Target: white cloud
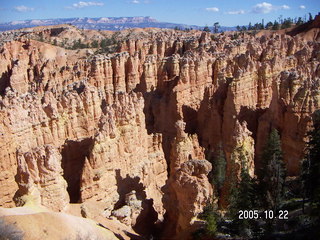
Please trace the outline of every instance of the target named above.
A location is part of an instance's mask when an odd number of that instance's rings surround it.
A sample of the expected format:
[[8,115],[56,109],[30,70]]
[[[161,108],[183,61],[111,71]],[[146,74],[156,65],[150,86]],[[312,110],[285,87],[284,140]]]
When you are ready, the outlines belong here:
[[245,11],[243,10],[239,10],[235,11],[231,11],[227,12],[227,14],[234,15],[245,14]]
[[291,8],[287,5],[283,5],[279,8],[285,10],[287,10]]
[[261,3],[260,3],[254,6],[252,10],[253,13],[268,13],[272,11],[273,9],[274,11],[274,6],[272,4],[265,2]]
[[215,7],[210,7],[212,8],[207,8],[204,10],[211,12],[219,12],[219,8]]
[[93,2],[89,1],[89,2],[80,1],[77,3],[72,4],[72,7],[67,7],[70,8],[82,8],[92,6],[102,6],[105,4],[101,2]]
[[151,2],[148,0],[143,0],[145,1],[141,0],[129,0],[131,1],[127,1],[127,3],[136,4],[148,4]]
[[29,7],[22,5],[20,6],[18,6],[14,7],[15,10],[19,12],[27,12],[34,11],[34,8]]
[[307,8],[303,5],[300,5],[299,8],[303,10],[304,9],[305,9]]
[[24,21],[13,21],[12,20],[11,25],[16,25],[23,24],[27,23]]
[[265,13],[269,13],[273,11],[280,10],[288,10],[291,8],[287,5],[277,6],[272,5],[271,3],[263,2],[258,4],[257,4],[252,8],[251,12],[260,14],[262,13],[267,14]]

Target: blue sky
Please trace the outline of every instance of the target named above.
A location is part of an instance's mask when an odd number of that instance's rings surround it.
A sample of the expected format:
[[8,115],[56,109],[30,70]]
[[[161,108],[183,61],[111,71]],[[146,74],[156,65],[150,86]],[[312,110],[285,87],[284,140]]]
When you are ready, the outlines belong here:
[[224,26],[246,25],[250,22],[260,22],[262,18],[266,21],[278,19],[281,14],[284,17],[302,17],[306,15],[310,12],[313,16],[320,11],[320,0],[262,0],[258,1],[254,0],[87,0],[0,0],[0,22],[4,22],[31,19],[65,18],[68,17],[111,17],[134,16],[150,16],[160,21],[189,24],[202,25],[212,25],[215,21]]

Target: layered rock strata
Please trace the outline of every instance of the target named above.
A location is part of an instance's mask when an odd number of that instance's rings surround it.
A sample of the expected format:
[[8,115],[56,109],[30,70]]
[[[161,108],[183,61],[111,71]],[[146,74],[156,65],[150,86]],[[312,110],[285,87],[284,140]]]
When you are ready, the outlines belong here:
[[[206,176],[215,166],[214,154],[221,145],[226,158],[226,178],[220,197],[225,200],[230,183],[231,169],[240,169],[242,162],[233,154],[236,148],[242,148],[251,176],[261,165],[260,156],[270,130],[274,127],[280,132],[285,161],[289,175],[298,175],[305,142],[305,136],[311,121],[311,114],[319,108],[320,44],[316,41],[307,41],[299,35],[291,36],[275,33],[263,35],[241,34],[236,38],[231,34],[211,35],[207,33],[149,29],[120,33],[118,51],[112,54],[94,54],[91,49],[70,50],[33,40],[26,34],[15,40],[3,43],[0,50],[0,205],[6,207],[22,203],[29,197],[54,210],[63,210],[68,207],[67,201],[82,203],[84,215],[94,217],[123,218],[120,216],[131,216],[124,222],[142,229],[138,219],[153,218],[152,222],[162,221],[166,213],[173,226],[172,234],[187,229],[212,194],[212,188]],[[132,207],[125,197],[134,190],[141,207]],[[63,31],[54,37],[67,36]],[[120,209],[126,209],[125,214],[119,213]]]

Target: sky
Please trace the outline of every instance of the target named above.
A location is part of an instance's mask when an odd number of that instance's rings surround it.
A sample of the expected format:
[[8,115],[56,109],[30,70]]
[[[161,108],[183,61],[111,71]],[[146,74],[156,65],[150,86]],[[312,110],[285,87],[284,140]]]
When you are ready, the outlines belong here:
[[204,26],[206,25],[210,26],[217,21],[223,26],[247,25],[250,22],[254,23],[260,22],[263,18],[265,22],[277,20],[280,16],[284,17],[307,17],[310,12],[313,16],[320,11],[320,0],[243,0],[88,0],[19,0],[0,0],[0,22],[4,22],[33,19],[46,19],[57,18],[80,17],[120,17],[143,16],[149,16],[163,22],[180,23],[184,24]]

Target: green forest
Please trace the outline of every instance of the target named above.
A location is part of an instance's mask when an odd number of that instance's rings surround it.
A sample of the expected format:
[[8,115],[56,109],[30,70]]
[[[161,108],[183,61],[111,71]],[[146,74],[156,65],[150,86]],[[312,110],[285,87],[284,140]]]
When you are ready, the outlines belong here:
[[[226,209],[222,209],[215,203],[219,198],[219,190],[224,180],[225,162],[226,162],[221,145],[218,148],[217,154],[212,161],[214,168],[210,176],[213,185],[216,190],[214,198],[208,203],[200,217],[205,223],[203,228],[194,233],[194,239],[279,239],[283,240],[304,239],[320,239],[320,231],[319,233],[320,222],[320,111],[314,112],[312,129],[308,133],[308,141],[306,144],[304,159],[301,159],[301,172],[300,176],[290,178],[286,176],[286,168],[282,157],[281,140],[280,133],[276,129],[272,129],[266,142],[263,153],[260,158],[263,164],[263,168],[256,170],[256,178],[250,177],[245,163],[246,160],[244,155],[242,159],[243,162],[240,177],[240,181],[234,181],[230,191],[228,202],[229,204]],[[241,149],[235,149],[240,152],[241,157]]]

